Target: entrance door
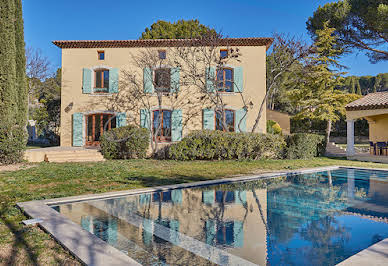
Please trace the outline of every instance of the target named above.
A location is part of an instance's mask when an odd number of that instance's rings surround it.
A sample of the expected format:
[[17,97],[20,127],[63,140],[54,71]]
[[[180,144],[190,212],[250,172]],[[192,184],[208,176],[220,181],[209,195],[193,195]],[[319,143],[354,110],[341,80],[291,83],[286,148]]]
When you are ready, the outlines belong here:
[[92,114],[88,115],[86,121],[87,137],[86,142],[86,146],[98,146],[100,143],[101,136],[103,135],[104,131],[110,130],[112,128],[116,128],[116,118],[111,119],[112,116],[114,116],[113,114],[99,113],[95,114]]

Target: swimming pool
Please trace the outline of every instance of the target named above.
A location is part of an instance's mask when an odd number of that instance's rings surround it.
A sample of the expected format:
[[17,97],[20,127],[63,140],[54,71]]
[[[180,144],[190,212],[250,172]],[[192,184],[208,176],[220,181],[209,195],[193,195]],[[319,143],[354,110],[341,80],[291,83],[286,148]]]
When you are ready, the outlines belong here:
[[113,198],[92,200],[52,206],[56,211],[79,225],[84,229],[142,264],[167,265],[243,265],[264,264],[333,265],[388,237],[388,171],[340,168],[335,170],[298,174],[290,174],[255,180],[161,191]]

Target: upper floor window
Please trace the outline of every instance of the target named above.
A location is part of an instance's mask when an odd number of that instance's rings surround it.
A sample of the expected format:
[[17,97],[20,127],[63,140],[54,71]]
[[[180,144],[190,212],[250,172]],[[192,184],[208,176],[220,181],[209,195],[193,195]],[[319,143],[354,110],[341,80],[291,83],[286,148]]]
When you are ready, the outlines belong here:
[[166,59],[166,50],[160,50],[158,51],[159,59]]
[[157,68],[159,69],[155,69],[155,80],[154,78],[155,84],[155,90],[161,92],[168,92],[170,91],[171,79],[171,69],[169,68]]
[[[109,70],[105,69],[97,69],[99,70],[95,70],[95,88],[98,89],[105,89],[109,88]],[[98,90],[95,90],[95,92],[99,92]],[[101,92],[103,91],[99,91]]]
[[[234,132],[235,130],[234,126],[235,118],[235,111],[233,110],[225,110],[223,116],[221,112],[215,112],[215,128],[216,130]],[[226,125],[227,129],[226,131],[225,127]]]
[[226,49],[221,49],[220,52],[220,58],[223,59],[228,57],[228,50]]
[[[153,111],[153,116],[152,131],[154,136],[156,134],[157,139],[161,141],[171,141],[171,120],[172,122],[171,116],[172,112],[169,110],[161,110],[161,112],[158,111],[160,110],[157,110]],[[158,130],[159,130],[157,134],[156,133],[157,131]]]
[[217,69],[216,80],[218,92],[233,92],[233,82],[234,84],[233,75],[233,69],[231,68],[219,68],[221,69]]
[[99,51],[97,52],[98,54],[98,60],[104,60],[105,59],[105,55],[104,51]]

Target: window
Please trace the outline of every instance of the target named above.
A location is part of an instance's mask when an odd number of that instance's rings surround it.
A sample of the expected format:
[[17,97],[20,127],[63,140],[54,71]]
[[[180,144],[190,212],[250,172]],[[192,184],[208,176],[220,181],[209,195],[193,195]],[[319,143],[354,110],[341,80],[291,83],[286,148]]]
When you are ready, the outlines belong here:
[[220,52],[220,58],[223,59],[228,57],[228,50],[226,49],[221,49]]
[[104,60],[105,58],[105,56],[104,51],[99,51],[97,52],[98,54],[98,60]]
[[215,201],[219,203],[234,203],[235,201],[235,195],[234,191],[216,191],[215,194]]
[[219,92],[233,92],[233,82],[234,84],[233,75],[233,69],[231,68],[221,68],[217,70],[216,80],[217,86],[217,88]]
[[218,130],[222,131],[226,131],[228,130],[224,129],[223,120],[225,124],[226,125],[229,132],[233,132],[235,131],[234,127],[235,115],[235,111],[231,110],[226,110],[225,109],[224,114],[222,117],[222,113],[217,111],[215,113],[215,129]]
[[227,222],[219,222],[217,225],[216,237],[216,241],[217,245],[232,246],[233,246],[234,242],[234,223],[233,221],[229,221]]
[[104,69],[100,69],[95,71],[95,92],[108,92],[105,90],[100,90],[109,88],[109,70]]
[[166,59],[166,51],[164,50],[160,50],[158,51],[159,59]]
[[152,130],[154,137],[156,133],[159,128],[159,131],[156,137],[158,140],[163,141],[171,141],[171,111],[169,110],[162,110],[160,113],[159,110],[155,110],[154,112],[153,110],[153,125]]
[[155,75],[154,79],[155,83],[155,90],[161,92],[168,92],[170,91],[171,77],[171,72],[170,68],[157,68],[159,69],[155,69]]
[[164,192],[157,192],[152,194],[152,201],[155,202],[160,202],[158,201],[165,202],[171,202],[172,198],[171,195],[171,191],[168,191]]

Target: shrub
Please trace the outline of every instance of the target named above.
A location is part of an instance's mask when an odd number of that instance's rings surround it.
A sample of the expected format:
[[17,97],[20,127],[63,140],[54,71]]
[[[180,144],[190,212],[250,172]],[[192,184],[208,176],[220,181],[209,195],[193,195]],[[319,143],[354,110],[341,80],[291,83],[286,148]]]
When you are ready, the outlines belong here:
[[267,124],[266,125],[267,129],[267,133],[272,134],[277,134],[282,135],[282,129],[278,123],[272,120],[267,120]]
[[201,131],[195,131],[186,136],[180,142],[170,145],[167,152],[167,156],[169,159],[180,160],[201,160],[246,159],[261,159],[265,158],[274,159],[281,158],[284,154],[285,142],[283,137],[278,135],[251,133],[240,133],[204,130],[203,130]]
[[16,163],[22,161],[23,157],[23,153],[25,149],[26,145],[26,134],[24,130],[20,127],[16,126],[8,126],[3,124],[0,128],[0,164],[9,164]]
[[146,157],[147,151],[149,147],[149,130],[130,125],[118,128],[113,129],[105,132],[101,139],[101,152],[106,159],[123,159],[138,158],[142,158]]
[[326,146],[325,136],[321,135],[313,134],[302,133],[298,133],[286,137],[287,147],[286,157],[289,159],[310,159],[319,156],[323,156]]

